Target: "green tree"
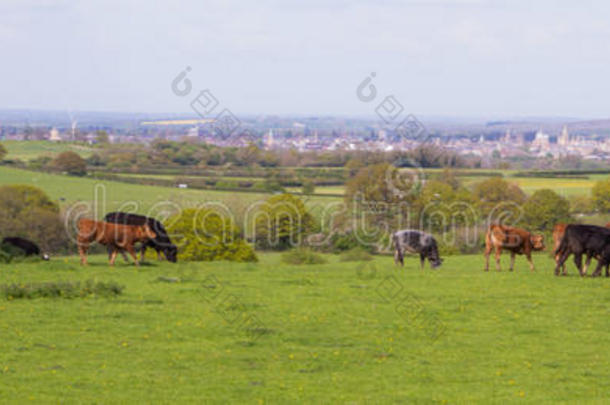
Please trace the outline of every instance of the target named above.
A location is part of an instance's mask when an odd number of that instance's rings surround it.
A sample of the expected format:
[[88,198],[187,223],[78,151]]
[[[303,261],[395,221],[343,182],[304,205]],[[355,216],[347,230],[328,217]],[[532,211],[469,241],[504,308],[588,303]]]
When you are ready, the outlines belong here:
[[79,176],[83,176],[87,174],[86,162],[81,156],[74,152],[70,151],[66,151],[59,154],[50,164],[50,168],[57,171],[67,173],[71,175]]
[[205,261],[224,260],[242,262],[250,262],[258,260],[253,248],[240,236],[239,230],[228,216],[207,207],[198,209],[185,209],[175,216],[169,219],[166,228],[168,232],[176,242],[181,260],[190,261]]
[[69,247],[68,237],[61,219],[58,205],[54,202],[41,190],[35,187],[26,185],[10,185],[0,187],[0,236],[21,236],[36,242],[46,252],[52,253],[62,251],[66,251]]
[[97,131],[96,132],[96,140],[98,144],[100,144],[105,145],[109,143],[109,136],[106,130],[99,130]]
[[527,198],[526,194],[520,189],[518,185],[510,183],[502,178],[498,177],[492,177],[476,184],[473,188],[473,196],[477,203],[479,210],[483,216],[488,216],[491,214],[504,215],[508,215],[516,219],[518,216],[519,207],[524,204]]
[[279,194],[271,197],[262,205],[256,213],[255,220],[255,233],[254,237],[257,247],[265,249],[283,250],[295,246],[300,245],[306,235],[312,230],[314,223],[313,218],[306,208],[303,202],[298,198],[290,194]]
[[389,204],[398,203],[414,199],[421,190],[423,182],[419,182],[418,173],[411,171],[406,175],[395,167],[387,163],[381,163],[360,169],[356,175],[346,183],[345,198],[348,205],[359,201],[369,203],[382,203]]
[[302,194],[307,195],[313,194],[315,191],[315,184],[313,181],[309,180],[304,180],[302,184]]
[[566,199],[549,189],[542,189],[534,192],[527,200],[523,206],[523,222],[529,228],[545,232],[550,232],[555,224],[562,222],[572,222],[570,211],[570,204]]
[[3,146],[5,145],[0,144],[0,161],[4,159],[4,158],[8,153],[7,149]]
[[594,207],[602,213],[606,213],[610,212],[610,180],[603,180],[595,183],[592,189],[592,199]]

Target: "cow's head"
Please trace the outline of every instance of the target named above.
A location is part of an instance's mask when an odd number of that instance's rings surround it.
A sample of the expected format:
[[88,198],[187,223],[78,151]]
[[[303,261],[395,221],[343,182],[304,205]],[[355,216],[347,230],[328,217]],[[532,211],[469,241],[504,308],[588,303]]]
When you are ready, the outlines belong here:
[[530,238],[531,243],[534,250],[543,250],[545,249],[544,240],[544,236],[542,235],[531,235]]
[[444,260],[439,257],[436,257],[434,258],[429,259],[431,267],[433,268],[437,268],[441,266]]
[[166,257],[169,262],[176,263],[177,261],[177,248],[176,246],[172,244],[173,245],[168,246],[164,249],[164,253]]

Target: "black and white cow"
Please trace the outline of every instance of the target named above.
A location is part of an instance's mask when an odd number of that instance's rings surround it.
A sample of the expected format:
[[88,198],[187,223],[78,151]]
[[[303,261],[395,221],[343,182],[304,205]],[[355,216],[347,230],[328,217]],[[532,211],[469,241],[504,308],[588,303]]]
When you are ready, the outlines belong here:
[[404,253],[419,254],[421,267],[423,269],[424,267],[426,257],[427,258],[432,268],[437,268],[442,264],[442,260],[439,255],[436,240],[429,234],[416,230],[406,229],[408,230],[401,230],[393,234],[392,238],[395,251],[394,259],[396,264],[404,265]]

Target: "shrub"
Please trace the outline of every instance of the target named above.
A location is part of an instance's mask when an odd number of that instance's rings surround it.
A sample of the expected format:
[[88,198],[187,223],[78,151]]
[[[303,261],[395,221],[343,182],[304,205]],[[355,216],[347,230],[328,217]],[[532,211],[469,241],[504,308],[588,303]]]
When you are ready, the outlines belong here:
[[596,209],[603,213],[606,213],[610,212],[610,180],[605,180],[596,182],[592,189],[592,201]]
[[202,261],[225,260],[243,262],[250,262],[258,260],[252,247],[241,238],[239,231],[231,219],[219,212],[209,208],[202,208],[198,209],[186,209],[168,220],[167,231],[177,243],[180,259],[187,261]]
[[358,248],[366,251],[370,253],[374,252],[376,244],[376,238],[372,237],[366,238],[364,234],[360,236],[353,232],[348,232],[342,233],[336,232],[331,237],[330,243],[331,245],[331,251],[334,253],[338,253],[349,250]]
[[373,259],[373,256],[367,251],[361,248],[354,248],[343,252],[340,256],[340,261],[344,262],[361,261],[369,261]]
[[31,240],[38,244],[42,250],[48,253],[53,253],[63,251],[69,247],[68,235],[65,231],[61,218],[58,205],[52,201],[43,191],[35,187],[24,185],[12,185],[0,187],[0,236],[20,236]]
[[270,249],[283,250],[293,246],[300,245],[304,237],[312,230],[313,224],[313,218],[306,208],[303,202],[298,198],[290,194],[283,194],[270,197],[259,209],[256,213],[255,222],[255,233],[254,237],[257,247],[265,249]]
[[82,298],[91,295],[95,295],[108,297],[122,294],[124,287],[113,281],[107,283],[101,282],[96,282],[92,280],[88,280],[82,284],[80,281],[74,282],[57,282],[37,283],[15,284],[4,285],[0,287],[0,292],[7,300],[25,298],[30,299],[39,297],[56,298]]
[[326,259],[321,255],[316,253],[310,249],[301,247],[289,251],[282,254],[281,260],[285,263],[296,265],[311,264],[322,264],[326,263]]
[[542,189],[536,191],[531,195],[523,206],[524,213],[523,216],[523,223],[527,225],[530,229],[546,232],[550,232],[555,224],[561,222],[572,222],[570,211],[570,205],[568,201],[550,189]]
[[86,166],[86,162],[81,156],[74,152],[70,151],[66,151],[59,154],[49,165],[52,170],[69,173],[69,175],[82,176],[87,174]]

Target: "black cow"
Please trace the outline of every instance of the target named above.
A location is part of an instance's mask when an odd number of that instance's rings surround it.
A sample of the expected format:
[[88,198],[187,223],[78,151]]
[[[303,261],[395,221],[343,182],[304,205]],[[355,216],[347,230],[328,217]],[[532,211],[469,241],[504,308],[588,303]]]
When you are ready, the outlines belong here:
[[[6,245],[19,250],[23,255],[28,256],[37,256],[41,255],[39,247],[33,242],[29,240],[19,237],[5,237],[2,241],[2,245]],[[49,255],[45,253],[41,256],[43,260],[49,260]]]
[[595,277],[600,275],[602,267],[606,266],[606,277],[610,276],[608,267],[610,263],[610,229],[592,225],[586,225],[572,224],[567,226],[564,235],[556,252],[558,258],[555,270],[555,275],[559,275],[559,270],[564,264],[570,254],[574,254],[574,262],[578,269],[581,276],[585,276],[585,272],[582,268],[582,256],[594,257],[598,260],[598,264],[592,276]]
[[437,244],[436,240],[429,234],[416,230],[402,230],[393,234],[392,238],[395,251],[394,259],[396,264],[404,265],[404,258],[403,256],[405,252],[420,255],[420,260],[421,268],[424,269],[425,259],[427,258],[432,268],[436,268],[440,266],[443,260],[439,256]]
[[156,238],[150,240],[142,245],[141,256],[141,260],[143,261],[147,246],[156,250],[159,260],[161,259],[160,252],[163,252],[167,260],[173,263],[177,262],[177,248],[171,241],[163,225],[156,219],[140,215],[121,212],[113,212],[106,215],[104,219],[107,223],[108,222],[126,225],[139,225],[141,226],[147,224],[153,231],[156,235]]

